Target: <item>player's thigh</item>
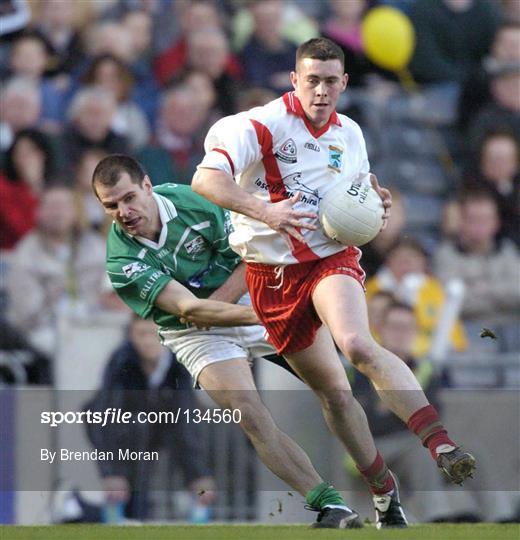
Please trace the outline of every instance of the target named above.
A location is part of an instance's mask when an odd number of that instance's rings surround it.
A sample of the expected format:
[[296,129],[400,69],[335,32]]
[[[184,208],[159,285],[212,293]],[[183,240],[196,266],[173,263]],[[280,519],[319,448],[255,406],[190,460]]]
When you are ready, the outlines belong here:
[[318,330],[313,344],[302,351],[284,355],[288,362],[294,370],[316,393],[325,393],[334,390],[350,390],[350,386],[347,378],[345,369],[338,355],[334,342],[328,329],[326,326],[321,326]]
[[315,309],[323,323],[329,328],[334,339],[340,348],[345,352],[342,342],[354,335],[366,340],[371,340],[366,302],[364,291],[358,281],[348,275],[336,274],[325,277],[318,283],[313,292],[312,298]]

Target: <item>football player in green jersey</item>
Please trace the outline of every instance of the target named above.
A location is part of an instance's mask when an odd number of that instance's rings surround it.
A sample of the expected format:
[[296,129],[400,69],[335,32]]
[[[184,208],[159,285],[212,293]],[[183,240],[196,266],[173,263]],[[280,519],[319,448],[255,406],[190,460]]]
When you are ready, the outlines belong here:
[[[93,189],[104,208],[114,221],[107,240],[107,271],[116,292],[136,313],[145,318],[152,317],[159,327],[159,334],[164,344],[171,349],[190,372],[195,381],[209,394],[220,407],[241,410],[241,426],[251,441],[264,464],[306,498],[308,503],[316,509],[343,507],[345,503],[338,491],[323,481],[302,449],[277,427],[257,392],[248,360],[273,354],[274,350],[264,339],[265,330],[259,325],[256,314],[247,304],[244,266],[239,257],[230,249],[227,238],[231,228],[228,212],[194,193],[189,186],[166,184],[154,188],[138,162],[128,156],[114,155],[105,158],[97,165],[92,178]],[[352,526],[346,519],[334,527]],[[352,511],[348,521],[357,520],[357,514]]]

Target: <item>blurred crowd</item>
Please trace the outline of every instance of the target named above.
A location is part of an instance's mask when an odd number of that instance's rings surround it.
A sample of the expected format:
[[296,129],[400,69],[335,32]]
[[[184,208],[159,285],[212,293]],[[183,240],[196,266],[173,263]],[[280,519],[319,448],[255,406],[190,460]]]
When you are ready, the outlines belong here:
[[[371,321],[376,336],[389,303],[400,302],[412,308],[418,325],[413,351],[416,358],[428,357],[447,304],[460,302],[448,340],[448,354],[485,350],[491,354],[520,351],[520,1],[511,0],[326,0],[317,3],[304,0],[98,0],[89,3],[60,0],[5,0],[0,13],[0,191],[1,307],[3,328],[0,350],[25,350],[31,357],[26,366],[26,382],[47,383],[52,379],[52,361],[57,349],[57,322],[63,314],[93,314],[102,310],[126,310],[108,285],[104,269],[104,236],[108,223],[89,186],[96,162],[109,153],[129,153],[141,161],[155,184],[171,181],[188,184],[203,155],[203,139],[209,127],[220,117],[266,103],[290,89],[289,73],[293,69],[296,47],[305,40],[318,35],[330,37],[344,49],[350,83],[339,110],[356,120],[365,132],[372,168],[395,195],[391,225],[363,250]],[[406,78],[376,66],[365,53],[360,24],[367,12],[381,4],[397,8],[409,17],[416,31],[416,46]],[[4,363],[0,363],[0,380],[13,383],[16,378]]]

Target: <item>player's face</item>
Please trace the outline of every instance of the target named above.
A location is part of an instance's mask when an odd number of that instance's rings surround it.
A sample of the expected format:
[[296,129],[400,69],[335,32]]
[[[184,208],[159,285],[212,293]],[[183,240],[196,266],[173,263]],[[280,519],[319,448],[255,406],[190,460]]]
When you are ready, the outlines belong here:
[[153,238],[159,232],[154,229],[158,227],[158,209],[152,194],[152,183],[146,175],[140,187],[138,183],[133,183],[128,173],[124,172],[118,182],[113,186],[105,186],[98,183],[96,187],[97,195],[106,212],[129,234]]
[[335,109],[341,93],[345,90],[349,78],[343,71],[341,62],[337,59],[324,61],[308,58],[304,58],[299,61],[296,72],[291,72],[291,81],[307,117],[315,128],[320,128],[326,124],[330,116]]

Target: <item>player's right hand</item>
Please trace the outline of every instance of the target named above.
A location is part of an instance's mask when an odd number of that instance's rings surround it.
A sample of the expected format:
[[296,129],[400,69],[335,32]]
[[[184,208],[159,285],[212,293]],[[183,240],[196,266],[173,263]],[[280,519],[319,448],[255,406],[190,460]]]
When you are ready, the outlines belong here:
[[303,243],[304,238],[298,229],[302,228],[312,230],[316,230],[318,225],[303,220],[304,217],[315,220],[319,217],[316,213],[304,211],[295,210],[294,206],[301,198],[301,192],[297,192],[296,194],[288,199],[275,203],[266,205],[262,219],[262,221],[286,238],[287,233]]

